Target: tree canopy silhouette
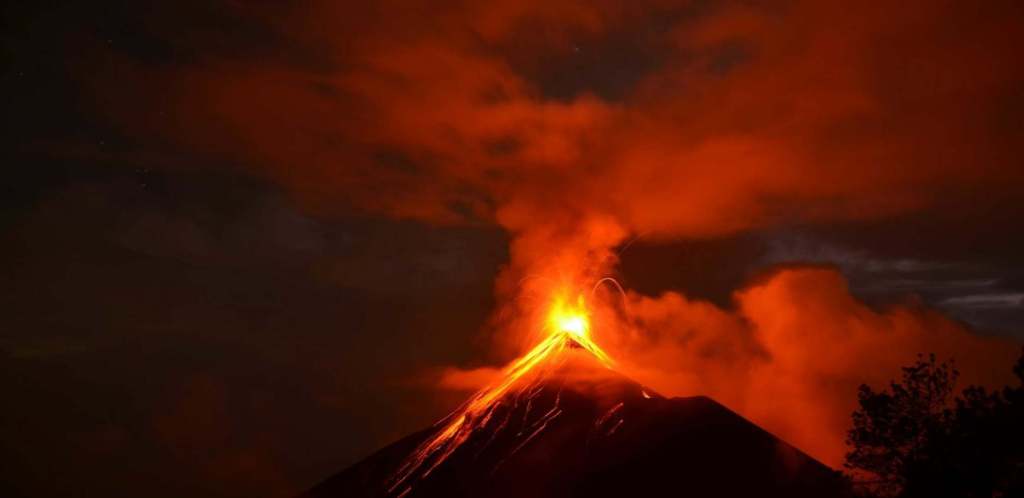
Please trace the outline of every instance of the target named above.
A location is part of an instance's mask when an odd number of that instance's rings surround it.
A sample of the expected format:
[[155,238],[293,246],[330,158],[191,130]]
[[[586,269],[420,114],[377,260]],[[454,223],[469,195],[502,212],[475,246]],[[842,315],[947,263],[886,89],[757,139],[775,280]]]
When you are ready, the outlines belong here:
[[902,381],[891,382],[889,388],[877,391],[866,385],[860,386],[858,394],[859,408],[852,414],[853,426],[848,433],[847,442],[850,448],[844,463],[864,496],[909,498],[926,497],[1024,497],[1024,350],[1022,354],[1013,368],[1019,384],[991,391],[979,386],[970,386],[954,397],[954,390],[958,375],[952,361],[937,363],[934,355],[920,356],[914,364],[903,368]]

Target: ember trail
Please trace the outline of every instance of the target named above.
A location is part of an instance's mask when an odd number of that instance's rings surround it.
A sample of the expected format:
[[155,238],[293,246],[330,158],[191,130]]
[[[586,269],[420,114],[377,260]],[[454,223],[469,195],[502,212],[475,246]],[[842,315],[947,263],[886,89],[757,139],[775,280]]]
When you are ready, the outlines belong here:
[[[516,401],[533,396],[537,392],[533,387],[543,376],[541,371],[559,365],[560,353],[570,348],[581,348],[589,352],[606,368],[612,368],[613,360],[590,338],[590,316],[582,295],[573,300],[567,299],[564,293],[556,296],[548,312],[544,326],[547,336],[531,350],[507,366],[500,382],[476,393],[465,403],[438,423],[443,428],[416,448],[395,474],[388,491],[403,496],[411,490],[411,484],[415,479],[425,477],[442,463],[478,429],[486,426],[508,395]],[[542,431],[550,421],[558,417],[561,412],[557,404],[544,414],[522,444],[526,444],[531,438]]]

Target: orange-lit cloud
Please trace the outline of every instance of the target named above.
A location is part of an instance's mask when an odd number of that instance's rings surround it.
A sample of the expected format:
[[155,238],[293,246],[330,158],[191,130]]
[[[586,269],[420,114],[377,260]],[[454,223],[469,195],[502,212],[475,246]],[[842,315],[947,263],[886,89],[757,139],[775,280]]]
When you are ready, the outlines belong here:
[[[843,2],[799,2],[761,8],[729,4],[693,10],[657,2],[628,8],[572,3],[555,10],[531,4],[489,8],[396,2],[363,12],[342,12],[331,6],[296,12],[277,22],[284,34],[327,53],[320,67],[286,60],[249,60],[211,54],[202,63],[183,67],[126,69],[160,90],[155,97],[114,112],[124,119],[191,146],[250,164],[281,182],[312,207],[341,206],[433,221],[490,220],[507,225],[500,213],[514,208],[531,217],[597,213],[614,219],[629,231],[667,237],[724,233],[783,221],[869,218],[926,207],[934,201],[980,188],[1020,192],[1022,174],[1015,157],[1023,128],[1015,116],[1024,104],[1018,90],[1024,72],[1015,61],[1014,7],[992,4],[985,7],[866,4],[851,12]],[[552,98],[524,60],[550,59],[550,71],[574,63],[574,46],[624,31],[646,31],[662,12],[676,12],[675,23],[644,39],[640,50],[658,51],[654,66],[635,70],[633,84],[615,99],[596,93],[602,74],[581,82],[571,98]],[[608,77],[627,68],[606,67]]]
[[[226,161],[242,164],[286,187],[305,208],[316,212],[355,211],[441,223],[495,223],[513,235],[509,265],[497,279],[500,306],[495,319],[503,332],[536,321],[537,299],[564,282],[593,281],[616,268],[615,247],[637,234],[656,239],[711,236],[785,223],[867,220],[932,209],[968,209],[979,191],[997,199],[1024,193],[1024,172],[1019,159],[1024,136],[1024,65],[1019,64],[1020,11],[1013,2],[958,3],[797,1],[763,6],[733,3],[711,6],[655,2],[501,3],[477,7],[459,2],[389,2],[355,11],[327,2],[268,17],[280,36],[324,54],[315,62],[211,53],[186,66],[154,67],[114,61],[99,72],[99,94],[113,78],[137,79],[153,90],[108,113],[119,123]],[[833,465],[837,463],[856,384],[889,379],[920,350],[958,356],[969,376],[982,358],[1008,359],[1005,346],[976,336],[932,311],[907,306],[876,312],[851,297],[839,275],[825,270],[785,270],[736,294],[736,311],[670,293],[659,297],[628,295],[640,335],[609,339],[635,366],[633,374],[669,395],[706,392]],[[605,67],[587,79],[572,79],[583,50],[620,51],[616,36],[628,39],[636,54],[654,54],[644,67]],[[571,92],[553,92],[543,75],[563,72]],[[522,351],[531,338],[499,333],[497,343]],[[449,374],[446,384],[463,386],[471,379]]]
[[[962,384],[1001,385],[1012,380],[1011,366],[1020,349],[1009,340],[991,337],[982,337],[937,312],[912,303],[893,306],[879,312],[851,296],[845,280],[835,269],[820,267],[783,268],[735,293],[733,310],[671,292],[654,297],[629,292],[622,313],[598,310],[594,322],[594,337],[616,361],[615,369],[667,396],[708,395],[826,463],[839,467],[845,452],[844,440],[856,402],[855,391],[861,383],[882,387],[900,375],[900,368],[913,362],[920,352],[934,352],[940,360],[954,359],[963,374]],[[489,368],[466,370],[448,368],[439,383],[445,389],[474,390],[494,382],[498,372]]]
[[879,312],[852,298],[841,275],[827,268],[795,268],[781,270],[735,293],[736,310],[724,310],[706,302],[690,300],[673,292],[655,298],[631,294],[629,304],[634,323],[632,333],[607,335],[624,364],[622,368],[637,379],[669,395],[710,395],[828,464],[836,466],[842,462],[845,435],[855,403],[856,387],[864,382],[880,388],[900,374],[899,368],[912,362],[920,352],[935,352],[940,359],[955,358],[965,384],[1001,385],[1011,380],[1010,366],[1020,350],[1007,340],[981,337],[935,311],[915,305],[898,305]]

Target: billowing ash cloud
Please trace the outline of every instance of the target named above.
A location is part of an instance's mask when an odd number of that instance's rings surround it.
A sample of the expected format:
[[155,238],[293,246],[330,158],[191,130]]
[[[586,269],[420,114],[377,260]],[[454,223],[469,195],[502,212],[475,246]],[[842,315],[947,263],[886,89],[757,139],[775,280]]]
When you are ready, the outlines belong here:
[[[1011,2],[982,4],[791,2],[770,5],[645,2],[511,2],[382,2],[359,10],[325,1],[300,9],[238,12],[279,39],[276,49],[247,54],[206,42],[183,63],[152,64],[121,57],[103,62],[95,82],[100,96],[114,79],[137,81],[146,91],[109,110],[111,119],[133,130],[245,166],[285,186],[308,211],[322,213],[357,211],[438,223],[494,223],[513,233],[510,263],[496,285],[501,298],[531,295],[531,277],[594,276],[615,271],[615,248],[636,234],[651,239],[712,236],[787,223],[868,220],[926,210],[972,210],[979,191],[988,199],[1017,198],[1024,190],[1019,144],[1024,143],[1024,67],[1018,61],[1020,10]],[[1007,350],[975,337],[955,323],[925,309],[899,308],[877,313],[850,297],[837,274],[820,270],[786,270],[737,293],[735,311],[673,295],[628,297],[643,338],[616,347],[650,368],[635,373],[670,394],[706,391],[833,464],[856,383],[883,381],[918,351],[936,350],[973,360]],[[514,317],[531,303],[508,299],[499,316]]]
[[883,385],[900,374],[900,367],[910,362],[917,352],[933,352],[941,359],[955,358],[966,383],[999,384],[1011,381],[1010,367],[1018,350],[1002,339],[978,337],[962,325],[933,310],[913,305],[893,306],[884,310],[873,310],[850,295],[845,279],[833,269],[809,267],[781,269],[734,294],[735,309],[727,310],[674,293],[653,297],[631,295],[629,304],[639,332],[622,340],[623,358],[634,376],[674,394],[708,393],[831,465],[839,465],[845,452],[844,437],[855,402],[853,394],[860,383]]

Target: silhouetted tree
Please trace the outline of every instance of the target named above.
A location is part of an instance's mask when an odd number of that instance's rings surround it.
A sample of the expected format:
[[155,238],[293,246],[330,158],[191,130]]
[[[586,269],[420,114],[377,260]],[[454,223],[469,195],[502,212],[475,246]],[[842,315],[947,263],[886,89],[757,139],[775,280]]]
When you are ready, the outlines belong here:
[[953,393],[958,374],[951,362],[936,363],[935,356],[919,357],[916,363],[903,369],[902,382],[891,382],[889,389],[876,392],[866,385],[861,386],[858,393],[859,408],[853,413],[853,427],[848,434],[847,443],[851,448],[846,457],[845,466],[853,472],[853,478],[866,496],[910,498],[972,497],[1024,497],[1024,351],[1013,369],[1019,380],[1018,385],[990,392],[981,387],[969,386],[953,399]]

